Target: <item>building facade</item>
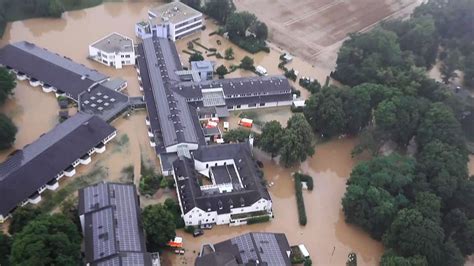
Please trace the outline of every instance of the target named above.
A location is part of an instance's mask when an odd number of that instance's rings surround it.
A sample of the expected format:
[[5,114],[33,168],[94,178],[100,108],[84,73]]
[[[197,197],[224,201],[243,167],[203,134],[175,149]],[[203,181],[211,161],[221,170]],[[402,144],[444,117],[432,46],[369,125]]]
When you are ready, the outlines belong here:
[[89,47],[89,58],[107,66],[115,67],[116,69],[120,69],[125,66],[135,65],[135,53],[134,44],[133,40],[125,36],[118,33],[114,32],[93,43]]
[[136,36],[145,39],[154,36],[162,38],[166,38],[175,41],[189,35],[202,29],[203,23],[203,17],[202,13],[178,1],[175,1],[170,3],[152,8],[148,12],[148,22],[140,22],[135,25]]

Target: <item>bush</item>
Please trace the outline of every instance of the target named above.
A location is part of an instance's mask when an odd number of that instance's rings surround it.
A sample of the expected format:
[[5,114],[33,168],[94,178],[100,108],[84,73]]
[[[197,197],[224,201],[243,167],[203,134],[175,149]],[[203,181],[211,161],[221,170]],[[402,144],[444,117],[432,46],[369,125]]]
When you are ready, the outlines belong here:
[[304,225],[303,226],[307,224],[307,218],[305,210],[304,199],[302,193],[302,188],[301,179],[299,175],[294,175],[295,181],[295,189],[297,205],[299,220],[300,225]]
[[156,193],[156,192],[160,187],[161,181],[165,178],[161,175],[156,174],[153,169],[154,168],[148,167],[142,162],[141,167],[141,177],[139,185],[139,190],[140,194],[145,195],[152,195]]
[[314,187],[313,178],[311,176],[303,174],[297,173],[296,172],[295,176],[298,175],[301,181],[302,182],[306,182],[307,184],[308,190],[312,191]]
[[191,234],[193,234],[195,230],[195,227],[191,225],[192,226],[186,226],[184,229],[185,232]]
[[292,105],[291,107],[291,111],[294,113],[302,113],[304,111],[304,107],[303,106],[295,107]]
[[247,224],[253,224],[266,222],[270,221],[270,216],[268,215],[264,215],[266,216],[261,216],[249,218],[247,221]]

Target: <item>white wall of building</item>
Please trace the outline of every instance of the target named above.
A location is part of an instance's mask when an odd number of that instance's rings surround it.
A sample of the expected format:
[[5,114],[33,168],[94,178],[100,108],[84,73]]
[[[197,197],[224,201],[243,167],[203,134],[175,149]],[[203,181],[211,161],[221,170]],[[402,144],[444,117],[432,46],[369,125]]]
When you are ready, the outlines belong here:
[[135,54],[134,50],[131,52],[109,53],[98,49],[89,45],[89,57],[94,60],[104,65],[109,66],[115,67],[116,69],[120,69],[124,66],[131,65],[135,65]]

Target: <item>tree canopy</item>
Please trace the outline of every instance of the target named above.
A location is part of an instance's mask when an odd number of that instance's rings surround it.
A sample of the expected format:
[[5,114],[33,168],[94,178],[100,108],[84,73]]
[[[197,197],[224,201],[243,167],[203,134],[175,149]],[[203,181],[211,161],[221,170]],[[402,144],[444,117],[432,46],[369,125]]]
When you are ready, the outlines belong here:
[[259,139],[258,145],[262,150],[271,154],[272,158],[278,155],[280,151],[282,144],[282,139],[284,134],[284,130],[279,122],[275,120],[271,121],[266,123],[265,124],[262,129],[262,132]]
[[313,155],[315,151],[313,141],[313,135],[311,127],[308,123],[303,115],[299,114],[295,114],[289,119],[287,123],[287,127],[284,132],[281,142],[282,143],[280,151],[280,160],[285,167],[291,167],[297,163],[302,162],[309,156]]
[[47,215],[41,216],[31,222],[20,232],[15,235],[12,247],[10,260],[13,265],[77,265],[80,260],[80,254],[81,236],[76,227],[75,224],[62,215],[57,214],[53,215]]
[[17,128],[11,119],[3,114],[0,114],[0,150],[10,148],[13,144],[14,143],[16,138]]
[[22,231],[22,230],[27,224],[35,219],[40,215],[41,215],[41,210],[37,208],[33,208],[25,206],[26,207],[22,207],[15,210],[12,217],[9,228],[9,232],[12,236],[13,235]]
[[0,105],[2,105],[13,92],[13,90],[16,86],[16,84],[15,77],[11,74],[10,74],[6,68],[2,67],[0,67]]
[[147,249],[151,252],[155,252],[166,246],[166,244],[176,236],[175,229],[176,229],[175,218],[172,212],[169,211],[166,207],[160,204],[146,206],[142,213],[142,219],[147,241]]
[[191,54],[189,58],[189,62],[198,61],[204,61],[204,58],[202,54],[200,53],[194,53],[192,54]]
[[228,18],[236,9],[236,8],[232,0],[208,0],[205,5],[204,9],[205,13],[216,20],[221,24],[225,24]]
[[0,265],[4,265],[6,266],[10,265],[9,263],[9,259],[11,251],[12,240],[10,236],[4,234],[4,233],[0,231]]

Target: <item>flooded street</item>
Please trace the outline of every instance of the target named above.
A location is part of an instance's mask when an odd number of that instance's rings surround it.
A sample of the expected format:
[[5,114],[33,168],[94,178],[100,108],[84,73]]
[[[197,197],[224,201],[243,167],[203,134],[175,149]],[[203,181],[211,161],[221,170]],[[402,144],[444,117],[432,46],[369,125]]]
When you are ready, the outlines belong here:
[[377,265],[383,250],[382,244],[372,239],[368,235],[359,229],[345,223],[341,207],[341,199],[344,193],[346,179],[350,174],[352,168],[356,162],[351,157],[350,152],[356,143],[357,139],[341,139],[318,145],[314,156],[301,165],[302,172],[310,174],[314,179],[314,191],[303,191],[308,220],[308,224],[304,227],[299,225],[294,192],[294,183],[291,175],[296,169],[286,169],[280,166],[263,153],[256,150],[256,157],[264,163],[264,170],[267,181],[274,184],[269,190],[272,198],[275,217],[272,222],[238,227],[216,226],[211,230],[206,230],[203,237],[195,238],[181,230],[177,234],[184,237],[184,243],[187,253],[183,256],[168,253],[165,257],[167,265],[171,264],[175,265],[189,264],[193,261],[203,242],[215,243],[240,234],[253,231],[278,232],[285,232],[290,245],[305,244],[309,250],[314,265],[344,265],[349,252],[353,251],[357,253],[359,265]]
[[[184,246],[187,252],[184,256],[177,256],[168,252],[164,253],[165,265],[193,264],[202,243],[215,243],[245,232],[254,231],[285,232],[291,245],[304,244],[309,248],[314,265],[344,265],[349,252],[353,251],[357,254],[359,265],[377,265],[383,250],[382,244],[372,239],[361,230],[345,223],[341,207],[341,199],[345,191],[346,179],[357,162],[351,158],[351,151],[357,141],[356,139],[339,139],[317,145],[315,155],[302,164],[299,168],[284,169],[262,152],[256,151],[256,157],[264,163],[265,178],[273,185],[269,188],[273,201],[275,219],[268,223],[239,227],[217,226],[211,230],[205,231],[205,235],[196,239],[180,230],[177,234],[184,237]],[[107,3],[93,8],[65,13],[61,19],[34,19],[10,23],[0,44],[25,40],[30,41],[113,77],[120,77],[127,80],[129,85],[125,92],[132,96],[139,96],[137,76],[133,66],[117,70],[87,59],[88,45],[98,39],[114,31],[134,39],[134,23],[146,18],[147,9],[156,1],[149,2]],[[117,138],[106,147],[108,151],[93,158],[94,163],[89,166],[81,167],[77,176],[65,180],[62,186],[81,175],[90,173],[99,167],[106,171],[98,177],[106,180],[119,182],[132,181],[138,184],[141,160],[159,170],[159,163],[153,150],[149,145],[145,123],[146,111],[134,111],[130,116],[121,117],[112,123],[118,130]],[[19,129],[14,149],[0,153],[0,160],[4,160],[10,152],[32,142],[57,124],[58,105],[54,96],[33,88],[25,82],[19,82],[14,95],[6,104],[1,111],[12,117]],[[194,48],[202,52],[207,60],[216,61],[216,67],[223,64],[228,67],[239,64],[241,59],[247,55],[252,57],[257,65],[261,65],[267,69],[269,74],[284,74],[277,66],[282,50],[276,45],[270,44],[271,52],[252,55],[230,43],[223,37],[216,35],[208,36],[218,27],[208,18],[205,31],[195,34],[177,42],[178,50],[184,65],[188,64],[188,55],[181,51],[187,50],[187,43],[197,38],[201,44],[209,48],[215,48],[222,56],[227,48],[233,47],[235,60],[218,59],[214,57],[207,57],[204,49],[195,45]],[[298,170],[313,176],[315,185],[314,191],[303,191],[308,219],[308,224],[302,228],[298,223],[294,186],[291,173]],[[318,79],[322,84],[332,69],[327,67],[330,63],[312,65],[295,56],[293,61],[287,65],[289,69],[293,68],[299,71],[299,76],[307,76]],[[278,120],[283,126],[291,114],[288,109],[272,109],[256,110],[261,121]],[[163,201],[167,197],[173,196],[173,191],[160,190],[153,198],[142,198],[142,205],[150,204]],[[134,180],[124,178],[122,170],[131,165],[134,169]],[[249,71],[237,70],[225,77],[238,77],[255,75]],[[474,156],[470,156],[469,170],[474,174]],[[301,90],[304,98],[308,97],[308,92]],[[330,56],[335,59],[337,49]],[[238,120],[233,113],[231,121]],[[241,6],[249,1],[241,0]],[[339,37],[344,32],[337,31]],[[400,1],[406,4],[413,1]],[[298,85],[293,83],[295,87],[301,89]],[[332,32],[337,28],[330,28]]]

